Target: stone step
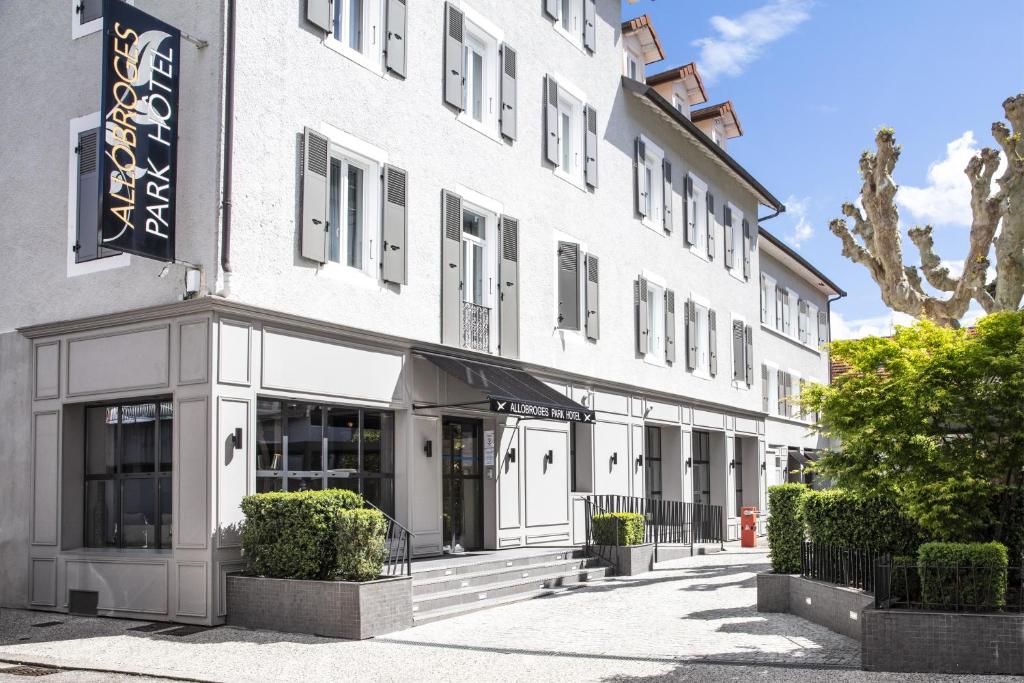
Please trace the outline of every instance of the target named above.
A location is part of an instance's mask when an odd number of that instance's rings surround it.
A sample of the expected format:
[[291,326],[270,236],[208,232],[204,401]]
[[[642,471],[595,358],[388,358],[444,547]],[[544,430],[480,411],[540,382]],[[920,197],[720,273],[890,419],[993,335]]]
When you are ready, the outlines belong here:
[[568,559],[492,568],[469,573],[462,573],[424,578],[414,575],[413,586],[413,596],[419,596],[470,588],[484,589],[493,584],[502,584],[522,579],[561,572],[565,573],[603,566],[602,562],[597,558],[583,557]]
[[461,560],[452,566],[422,571],[413,571],[413,584],[429,579],[464,574],[471,574],[491,570],[515,567],[547,562],[586,558],[586,552],[582,549],[570,549],[554,549],[549,553],[508,558],[503,558],[492,555],[484,555],[478,562]]
[[439,608],[426,611],[413,613],[413,621],[416,626],[475,612],[495,607],[563,593],[581,588],[583,584],[578,584],[556,589],[539,589],[513,594],[503,597],[486,599],[475,602],[458,604],[443,608]]
[[471,605],[495,598],[501,598],[546,589],[556,589],[604,578],[610,573],[607,567],[601,566],[567,571],[548,571],[548,573],[477,587],[472,586],[422,595],[413,595],[413,616],[459,605]]

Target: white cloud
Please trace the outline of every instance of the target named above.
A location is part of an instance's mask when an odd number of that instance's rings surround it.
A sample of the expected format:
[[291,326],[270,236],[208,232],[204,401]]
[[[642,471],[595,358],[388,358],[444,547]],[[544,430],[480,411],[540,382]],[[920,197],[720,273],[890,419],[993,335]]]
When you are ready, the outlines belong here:
[[900,206],[908,211],[917,222],[939,225],[955,225],[970,226],[972,219],[970,204],[970,185],[964,171],[970,159],[980,151],[972,130],[947,144],[945,158],[930,164],[927,174],[927,185],[923,187],[903,185],[899,188],[896,199]]
[[893,334],[896,325],[912,325],[916,320],[911,316],[898,312],[891,312],[885,315],[851,320],[847,321],[839,312],[832,310],[831,315],[831,331],[833,340],[860,338],[868,336],[888,336]]
[[785,215],[790,215],[795,223],[783,235],[783,239],[796,249],[800,248],[802,243],[814,236],[814,229],[807,218],[809,198],[798,199],[791,194],[785,201],[786,211]]
[[702,48],[698,61],[703,79],[712,84],[720,75],[737,76],[760,56],[765,46],[785,36],[810,17],[809,9],[812,0],[774,0],[766,4],[732,18],[717,15],[710,18],[710,24],[718,35],[705,37],[694,41],[693,45]]

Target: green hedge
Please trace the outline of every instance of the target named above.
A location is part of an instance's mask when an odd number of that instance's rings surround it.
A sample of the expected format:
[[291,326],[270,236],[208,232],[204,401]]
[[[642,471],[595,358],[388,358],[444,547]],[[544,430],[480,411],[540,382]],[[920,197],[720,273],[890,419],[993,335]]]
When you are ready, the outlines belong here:
[[[645,524],[643,515],[638,513],[620,512],[597,514],[592,517],[594,543],[598,545],[616,545],[623,546],[638,545],[644,543],[644,534]],[[616,527],[619,531],[616,538]]]
[[768,497],[769,515],[767,527],[769,546],[769,556],[773,572],[783,574],[799,573],[800,569],[800,558],[801,544],[805,537],[802,509],[808,490],[804,484],[783,484],[768,487]]
[[920,576],[922,600],[928,608],[951,609],[965,606],[969,607],[996,608],[1006,605],[1007,570],[1008,560],[1006,547],[1000,543],[959,543],[932,542],[921,545],[918,554],[918,568]]
[[867,496],[840,489],[830,489],[819,491],[809,491],[803,501],[803,515],[808,538],[813,542],[906,555],[914,554],[923,540],[919,526],[905,514],[893,498],[877,496]]
[[377,510],[362,510],[363,500],[359,494],[348,490],[333,489],[324,491],[274,492],[244,496],[241,506],[246,518],[242,526],[241,537],[243,551],[252,572],[257,575],[278,578],[326,580],[339,578],[347,580],[365,580],[375,578],[379,574],[383,560],[383,547],[386,524],[383,515]]

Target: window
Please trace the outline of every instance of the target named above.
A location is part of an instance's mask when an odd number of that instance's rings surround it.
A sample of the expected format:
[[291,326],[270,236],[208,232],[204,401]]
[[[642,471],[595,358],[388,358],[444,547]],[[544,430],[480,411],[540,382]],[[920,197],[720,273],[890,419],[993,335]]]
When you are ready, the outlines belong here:
[[647,498],[656,499],[661,499],[663,493],[662,472],[661,431],[659,427],[653,426],[645,426],[644,460],[645,470],[645,493]]
[[711,505],[710,439],[710,433],[696,430],[692,434],[693,499],[693,503]]
[[641,136],[644,150],[642,182],[644,209],[642,221],[646,226],[664,234],[665,228],[663,215],[664,209],[664,192],[665,188],[664,175],[664,151],[644,136]]
[[557,104],[558,114],[558,154],[559,164],[555,171],[556,174],[578,186],[582,186],[584,168],[582,163],[584,144],[584,124],[583,103],[581,99],[570,92],[563,83],[559,83]]
[[173,406],[168,400],[138,403],[108,404],[87,407],[85,411],[85,547],[164,549],[171,547],[172,517]]
[[[102,0],[71,0],[72,32],[72,40],[99,31],[102,27]],[[128,4],[134,4],[134,0],[128,0]]]
[[646,358],[660,363],[665,361],[665,291],[664,287],[648,280],[648,294],[647,298],[649,334]]
[[578,47],[582,47],[583,41],[583,0],[558,0],[558,15],[554,30]]
[[741,509],[744,505],[743,468],[743,441],[739,438],[734,438],[734,454],[733,458],[734,468],[735,493],[736,515],[737,517],[741,515]]
[[382,33],[381,28],[383,24],[382,7],[385,3],[381,3],[376,0],[333,0],[330,21],[330,28],[325,44],[341,54],[374,71],[380,71],[382,50]]
[[707,209],[707,184],[690,173],[690,184],[692,189],[688,200],[687,213],[688,229],[691,236],[691,251],[702,258],[707,259],[708,247],[709,216]]
[[727,206],[727,217],[729,222],[724,228],[728,233],[726,241],[726,248],[728,252],[726,256],[726,265],[732,275],[738,279],[745,281],[744,270],[744,260],[746,256],[744,246],[743,222],[744,218],[742,211],[730,202]]
[[809,339],[809,312],[808,303],[803,300],[799,300],[798,305],[798,312],[797,317],[798,323],[797,327],[798,331],[798,339],[803,343],[808,343]]
[[489,306],[490,270],[487,255],[487,216],[468,207],[463,213],[462,241],[463,245],[463,301],[480,306]]
[[761,322],[771,327],[775,327],[776,295],[776,287],[775,280],[762,272],[761,277]]
[[380,163],[337,146],[332,146],[329,174],[327,250],[328,262],[356,269],[372,276],[376,275],[375,265],[376,255],[373,250],[380,224]]
[[394,515],[394,414],[388,411],[260,398],[257,405],[256,492],[311,490],[342,488],[359,492],[368,501],[390,515]]
[[789,373],[788,388],[788,411],[790,416],[802,420],[806,419],[799,402],[803,386],[803,381],[799,373],[791,370]]
[[779,401],[779,372],[778,367],[773,364],[767,363],[762,364],[762,388],[763,402],[762,407],[763,411],[771,415],[781,415]]
[[462,86],[463,90],[462,110],[459,115],[460,120],[492,137],[498,137],[499,114],[497,100],[499,93],[499,71],[500,67],[499,50],[502,41],[491,26],[464,7],[465,15],[463,42]]

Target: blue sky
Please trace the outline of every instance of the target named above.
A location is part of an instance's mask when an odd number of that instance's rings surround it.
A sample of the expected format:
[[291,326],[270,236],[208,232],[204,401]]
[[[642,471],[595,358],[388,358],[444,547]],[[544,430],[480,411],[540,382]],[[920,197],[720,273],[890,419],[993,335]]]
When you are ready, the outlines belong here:
[[[841,257],[839,240],[828,231],[828,220],[838,216],[843,201],[855,201],[860,183],[856,164],[862,151],[873,147],[874,132],[883,125],[893,127],[903,150],[894,175],[901,188],[898,198],[904,227],[931,222],[935,230],[936,252],[954,268],[961,267],[968,237],[969,195],[962,171],[974,149],[995,145],[989,132],[992,121],[1002,120],[1002,100],[1024,90],[1024,0],[644,0],[632,5],[623,2],[626,18],[648,13],[667,53],[664,61],[647,66],[651,73],[695,60],[704,78],[710,102],[733,101],[745,135],[729,142],[729,152],[787,205],[788,212],[764,225],[787,241],[850,293],[834,307],[837,337],[889,331],[893,316],[880,300],[878,289],[864,268]],[[905,262],[918,262],[916,247],[904,249]]]

